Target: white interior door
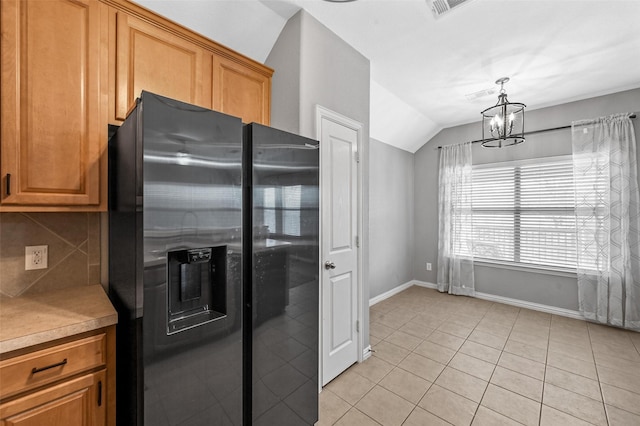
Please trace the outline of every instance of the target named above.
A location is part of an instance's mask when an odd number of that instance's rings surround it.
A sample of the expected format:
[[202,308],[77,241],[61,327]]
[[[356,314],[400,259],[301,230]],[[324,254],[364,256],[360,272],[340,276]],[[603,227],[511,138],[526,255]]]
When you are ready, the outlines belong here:
[[322,108],[318,106],[318,125],[321,155],[321,201],[322,209],[321,252],[322,287],[321,358],[322,385],[326,384],[358,360],[358,355],[360,346],[358,326],[360,300],[358,264],[359,251],[358,246],[358,151],[362,125],[357,123]]

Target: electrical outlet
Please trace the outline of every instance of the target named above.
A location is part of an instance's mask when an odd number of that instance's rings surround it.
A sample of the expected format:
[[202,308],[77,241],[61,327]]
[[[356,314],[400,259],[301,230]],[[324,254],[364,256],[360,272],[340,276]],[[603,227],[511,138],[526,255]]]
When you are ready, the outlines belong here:
[[426,269],[427,271],[431,271],[432,269],[432,264],[428,262],[426,264]]
[[25,270],[29,270],[46,269],[48,266],[48,245],[42,245],[40,246],[25,246]]

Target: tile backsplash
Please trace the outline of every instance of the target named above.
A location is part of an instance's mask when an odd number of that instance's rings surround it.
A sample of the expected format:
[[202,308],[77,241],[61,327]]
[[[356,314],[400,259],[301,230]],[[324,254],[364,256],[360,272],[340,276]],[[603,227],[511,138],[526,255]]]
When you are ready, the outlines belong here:
[[[33,293],[68,287],[80,286],[100,283],[101,244],[100,239],[100,213],[0,213],[0,297],[14,297],[26,293]],[[48,245],[48,269],[25,271],[25,246]]]

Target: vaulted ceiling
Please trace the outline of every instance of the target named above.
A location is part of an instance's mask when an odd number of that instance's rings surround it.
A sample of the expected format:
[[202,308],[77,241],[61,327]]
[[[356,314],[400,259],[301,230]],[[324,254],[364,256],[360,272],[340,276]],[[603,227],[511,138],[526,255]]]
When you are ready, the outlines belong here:
[[507,75],[511,80],[505,87],[511,101],[521,102],[534,109],[640,87],[640,0],[469,0],[436,19],[426,0],[360,0],[342,3],[319,0],[134,0],[138,3],[256,60],[264,62],[288,19],[303,8],[371,61],[371,99],[370,136],[413,153],[443,128],[480,120],[479,112],[497,101],[496,79]]

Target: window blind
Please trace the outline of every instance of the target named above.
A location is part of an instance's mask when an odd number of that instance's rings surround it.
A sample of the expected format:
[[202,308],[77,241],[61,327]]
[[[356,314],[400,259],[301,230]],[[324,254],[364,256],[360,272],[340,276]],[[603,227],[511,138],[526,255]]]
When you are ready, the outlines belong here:
[[472,203],[473,215],[471,236],[473,243],[473,253],[476,258],[527,265],[566,269],[576,269],[576,230],[572,156],[562,156],[515,162],[474,166],[472,181]]

